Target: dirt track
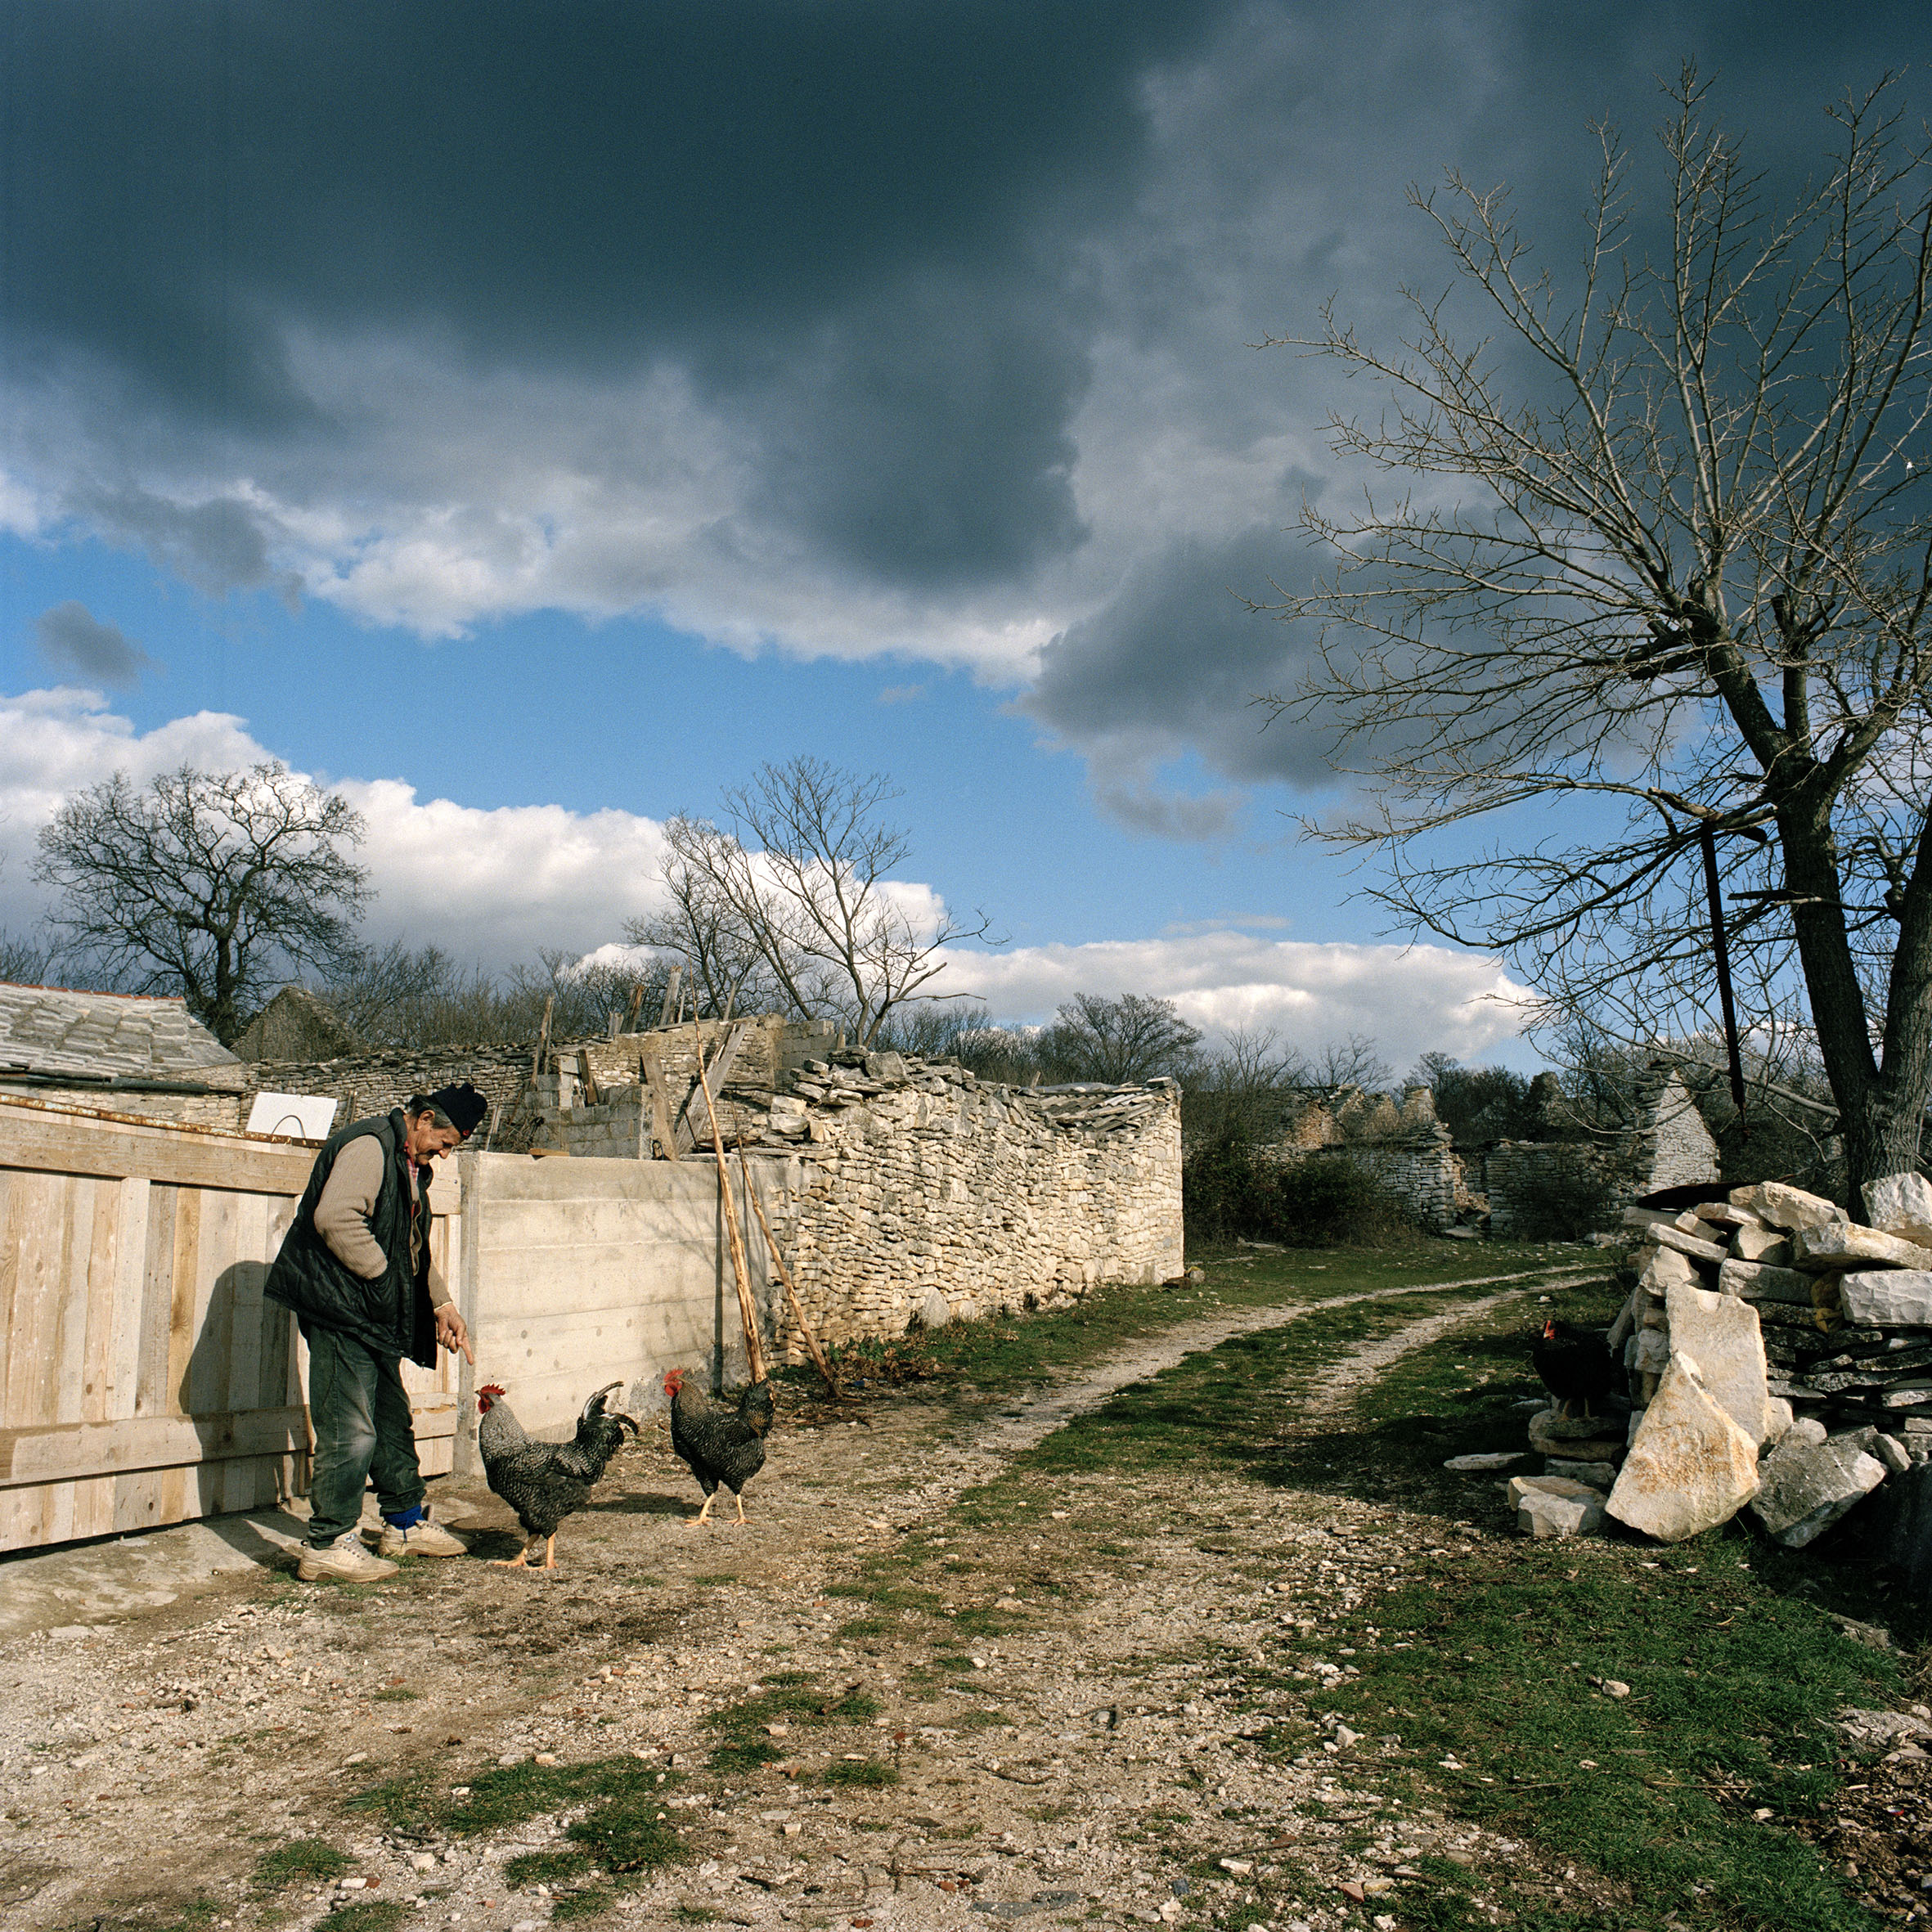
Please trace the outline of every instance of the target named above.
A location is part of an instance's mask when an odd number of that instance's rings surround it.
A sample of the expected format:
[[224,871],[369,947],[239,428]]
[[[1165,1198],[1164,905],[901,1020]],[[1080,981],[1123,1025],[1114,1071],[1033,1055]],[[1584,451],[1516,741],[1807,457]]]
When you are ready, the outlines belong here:
[[[944,1521],[964,1494],[1001,1476],[1018,1453],[1122,1386],[1241,1332],[1302,1319],[1332,1301],[1193,1322],[1094,1365],[1033,1399],[909,1391],[858,1420],[778,1433],[744,1530],[688,1530],[696,1493],[658,1430],[614,1467],[594,1509],[566,1524],[550,1580],[461,1561],[411,1565],[395,1584],[345,1591],[264,1568],[96,1635],[24,1638],[2,1652],[0,1904],[11,1926],[142,1924],[202,1925],[307,1924],[343,1905],[376,1932],[369,1901],[397,1902],[404,1923],[488,1932],[547,1921],[550,1894],[505,1880],[504,1860],[557,1846],[569,1811],[465,1838],[390,1831],[342,1799],[392,1773],[429,1767],[439,1792],[494,1764],[622,1756],[662,1768],[690,1857],[618,1898],[611,1910],[628,1922],[946,1925],[995,1916],[1125,1923],[1234,1913],[1288,1860],[1305,1874],[1305,1923],[1347,1915],[1339,1883],[1386,1889],[1388,1873],[1430,1849],[1462,1862],[1516,1853],[1355,1790],[1347,1772],[1376,1743],[1315,1740],[1291,1762],[1256,1749],[1232,1708],[1231,1664],[1280,1670],[1282,1711],[1319,1722],[1319,1689],[1350,1669],[1314,1647],[1321,1618],[1475,1536],[1325,1494],[1102,1470],[1055,1480],[1037,1517],[1009,1532],[981,1532]],[[706,1766],[718,1734],[703,1722],[777,1673],[877,1705],[878,1715],[770,1732],[781,1763],[722,1774]],[[910,1534],[940,1547],[928,1577],[941,1601],[919,1613],[851,1595],[865,1553],[896,1550]],[[1329,1409],[1409,1346],[1539,1281],[1539,1274],[1456,1304],[1367,1348],[1327,1384]],[[248,1883],[263,1853],[297,1838],[325,1839],[349,1854],[361,1889]],[[900,1779],[883,1789],[823,1781],[838,1766],[894,1762]],[[463,1527],[500,1531],[508,1514],[481,1491]],[[513,1539],[483,1534],[479,1553],[508,1554]]]

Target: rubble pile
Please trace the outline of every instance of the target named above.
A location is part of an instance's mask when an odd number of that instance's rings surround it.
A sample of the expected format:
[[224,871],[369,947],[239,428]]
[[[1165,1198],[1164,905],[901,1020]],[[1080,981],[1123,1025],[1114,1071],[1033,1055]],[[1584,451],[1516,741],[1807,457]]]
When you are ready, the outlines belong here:
[[1854,1224],[1837,1204],[1779,1182],[1748,1185],[1679,1213],[1638,1206],[1624,1211],[1631,1292],[1607,1339],[1627,1371],[1630,1395],[1619,1440],[1610,1440],[1614,1421],[1543,1412],[1530,1422],[1530,1445],[1546,1457],[1543,1477],[1517,1477],[1510,1486],[1521,1528],[1537,1535],[1586,1533],[1602,1519],[1575,1494],[1579,1483],[1601,1496],[1602,1514],[1665,1542],[1675,1542],[1725,1521],[1743,1507],[1780,1543],[1799,1548],[1831,1526],[1888,1478],[1932,1458],[1932,1184],[1914,1173],[1876,1180],[1864,1193],[1869,1224]]

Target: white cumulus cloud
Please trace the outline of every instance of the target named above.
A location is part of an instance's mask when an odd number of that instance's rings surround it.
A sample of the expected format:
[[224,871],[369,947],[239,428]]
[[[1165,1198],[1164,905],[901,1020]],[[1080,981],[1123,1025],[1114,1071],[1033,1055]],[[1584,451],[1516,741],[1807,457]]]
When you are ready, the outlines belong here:
[[[1524,993],[1494,961],[1440,947],[1287,941],[1221,927],[1132,940],[982,950],[951,948],[932,991],[980,998],[999,1020],[1041,1021],[1076,992],[1170,997],[1184,1017],[1210,1035],[1273,1027],[1284,1045],[1310,1051],[1353,1033],[1368,1034],[1399,1070],[1431,1049],[1470,1060],[1521,1032]],[[402,780],[348,778],[335,785],[365,818],[368,835],[358,854],[378,894],[365,929],[376,943],[401,936],[500,969],[549,946],[593,959],[619,958],[623,923],[654,909],[662,847],[658,821],[616,809],[584,814],[545,803],[481,807],[420,794]],[[186,762],[222,771],[275,757],[231,714],[202,712],[140,733],[97,691],[63,687],[0,699],[0,925],[23,933],[46,910],[29,875],[35,836],[69,795],[124,770],[137,783]],[[925,882],[892,881],[889,891],[918,930],[936,931],[945,912],[942,895]]]
[[1399,1072],[1426,1051],[1442,1050],[1466,1061],[1516,1037],[1523,1029],[1525,991],[1494,960],[1440,947],[1276,941],[1226,929],[1180,937],[1027,947],[1004,952],[953,952],[937,991],[982,998],[996,1019],[1037,1022],[1078,991],[1108,995],[1134,993],[1170,999],[1184,1018],[1210,1036],[1273,1028],[1283,1045],[1310,1053],[1356,1033],[1369,1036]]

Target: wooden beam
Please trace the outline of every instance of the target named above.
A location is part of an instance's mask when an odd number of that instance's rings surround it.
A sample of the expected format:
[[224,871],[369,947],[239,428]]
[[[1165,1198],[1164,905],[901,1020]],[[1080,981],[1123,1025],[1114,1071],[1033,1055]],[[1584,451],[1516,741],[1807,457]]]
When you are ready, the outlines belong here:
[[532,1072],[532,1083],[541,1077],[549,1044],[555,1007],[555,994],[547,997],[533,1058]]
[[676,962],[670,967],[658,1025],[660,1028],[669,1026],[673,1019],[683,968],[682,962]]
[[[308,1453],[310,1439],[306,1408],[298,1404],[272,1409],[0,1430],[0,1488],[93,1478],[148,1469],[168,1468],[253,1457]],[[456,1434],[457,1404],[453,1395],[420,1397],[414,1405],[415,1433],[420,1441]]]
[[833,1400],[843,1400],[843,1393],[809,1323],[793,1278],[749,1175],[747,1160],[740,1148],[739,1165],[741,1184],[752,1205],[810,1356],[820,1373]]
[[236,1192],[300,1196],[316,1158],[313,1148],[268,1147],[238,1139],[97,1123],[66,1117],[0,1108],[0,1167],[120,1179],[135,1178]]
[[717,1179],[745,1340],[749,1373],[753,1385],[765,1382],[766,1377],[748,1274],[748,1265],[739,1225],[716,1108],[711,1106],[699,1022],[693,1021],[698,1052],[699,1083],[705,1098],[717,1165]]
[[640,1053],[640,1073],[649,1094],[652,1133],[656,1158],[677,1159],[680,1148],[673,1124],[668,1091],[663,1076],[659,1046],[654,1042],[647,1042]]
[[602,1096],[592,1070],[587,1048],[579,1048],[576,1055],[580,1085],[583,1103],[595,1107],[602,1103]]
[[[741,1048],[752,1031],[752,1022],[741,1021],[730,1029],[708,1063],[704,1058],[702,1036],[698,1039],[699,1077],[691,1088],[675,1125],[680,1155],[694,1150],[700,1138],[710,1138],[713,1127],[712,1093],[721,1092],[732,1070]],[[695,1035],[700,1022],[692,1022]]]

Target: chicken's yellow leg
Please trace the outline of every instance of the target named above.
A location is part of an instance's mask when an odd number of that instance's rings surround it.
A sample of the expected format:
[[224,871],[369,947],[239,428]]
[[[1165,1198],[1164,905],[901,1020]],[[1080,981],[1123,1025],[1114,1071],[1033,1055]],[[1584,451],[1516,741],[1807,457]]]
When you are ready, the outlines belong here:
[[546,1540],[546,1559],[541,1568],[546,1570],[554,1570],[557,1566],[554,1553],[555,1536],[554,1532]]
[[716,1489],[706,1496],[702,1507],[697,1517],[686,1520],[686,1527],[694,1527],[709,1523],[710,1513],[715,1498]]
[[746,1520],[744,1513],[741,1494],[735,1494],[735,1500],[736,1506],[736,1525],[744,1525]]
[[492,1560],[492,1566],[514,1568],[528,1568],[530,1552],[534,1546],[534,1539],[519,1551],[519,1556],[513,1559]]

